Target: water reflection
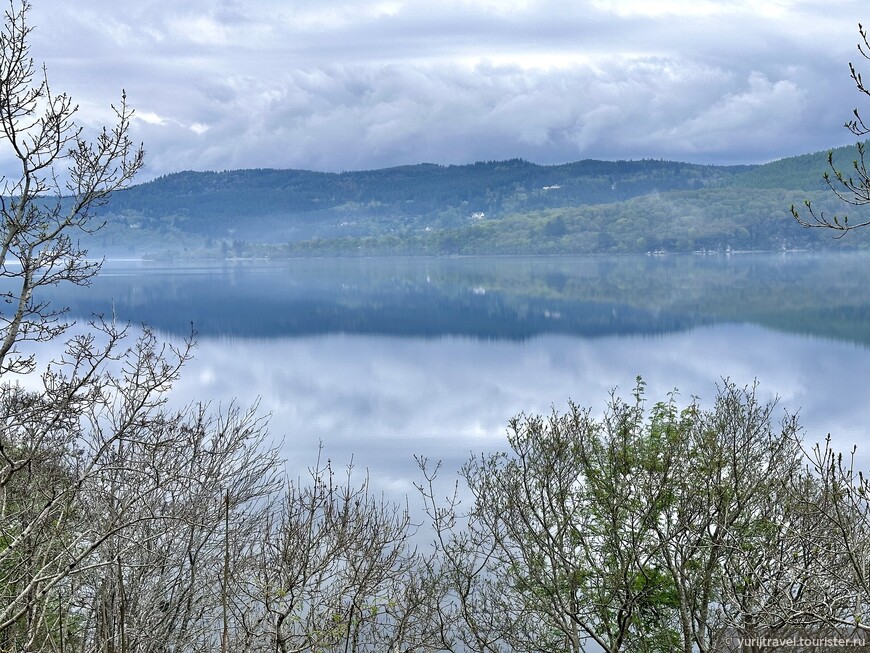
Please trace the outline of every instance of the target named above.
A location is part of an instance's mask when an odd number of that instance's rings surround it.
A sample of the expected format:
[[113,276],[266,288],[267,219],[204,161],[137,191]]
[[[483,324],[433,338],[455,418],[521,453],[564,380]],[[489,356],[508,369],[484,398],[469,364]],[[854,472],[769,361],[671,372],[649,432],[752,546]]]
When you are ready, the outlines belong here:
[[870,257],[854,254],[647,258],[328,260],[233,264],[108,264],[92,288],[56,295],[77,317],[113,309],[121,319],[152,324],[171,338],[189,332],[191,322],[200,334],[196,357],[186,368],[172,401],[206,400],[225,405],[234,399],[245,405],[259,400],[262,410],[272,414],[272,432],[283,440],[291,472],[299,473],[313,461],[320,440],[333,460],[345,462],[353,455],[359,467],[369,469],[377,486],[388,491],[409,491],[415,475],[413,453],[444,460],[446,469],[456,470],[471,452],[503,447],[507,419],[519,413],[563,409],[568,399],[600,411],[614,386],[627,398],[638,374],[648,382],[648,397],[657,401],[676,388],[709,404],[722,377],[747,385],[758,379],[764,397],[779,396],[782,409],[799,410],[810,441],[819,441],[829,430],[843,449],[865,440],[870,414],[864,383],[870,363]]
[[188,264],[108,263],[91,288],[55,291],[54,300],[68,304],[79,317],[110,310],[135,323],[145,322],[170,333],[187,333],[193,327],[203,336],[273,337],[341,333],[426,337],[455,336],[520,340],[551,332],[585,337],[667,333],[723,322],[751,322],[793,332],[814,334],[870,344],[870,287],[864,281],[870,277],[870,255],[768,254],[764,255],[587,258],[363,259]]
[[343,335],[303,338],[259,339],[203,339],[179,386],[175,399],[208,397],[224,403],[237,396],[244,404],[260,398],[262,409],[272,412],[272,431],[283,436],[284,450],[293,468],[308,465],[320,440],[333,460],[347,460],[351,455],[384,486],[409,489],[414,470],[413,453],[445,460],[445,468],[455,471],[470,453],[503,448],[507,419],[521,412],[547,412],[553,407],[564,409],[568,399],[600,411],[614,386],[627,398],[638,374],[648,382],[648,397],[657,401],[677,387],[687,402],[692,394],[709,404],[723,376],[745,385],[758,379],[762,396],[771,399],[779,395],[781,408],[799,412],[809,440],[819,441],[829,430],[844,449],[865,441],[870,409],[861,380],[870,368],[870,350],[843,343],[783,334],[752,325],[721,325],[660,337],[612,337],[590,340],[550,334],[525,341],[479,341],[467,338],[419,340]]

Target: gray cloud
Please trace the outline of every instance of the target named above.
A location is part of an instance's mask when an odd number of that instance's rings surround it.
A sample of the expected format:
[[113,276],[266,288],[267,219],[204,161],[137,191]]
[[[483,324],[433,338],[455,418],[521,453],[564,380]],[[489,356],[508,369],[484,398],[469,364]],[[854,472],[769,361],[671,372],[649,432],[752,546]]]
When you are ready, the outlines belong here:
[[855,58],[856,26],[864,6],[856,0],[817,4],[795,0],[764,4],[720,0],[708,3],[535,0],[507,2],[494,0],[426,2],[422,0],[253,2],[192,0],[183,4],[143,0],[134,4],[85,0],[56,7],[38,1],[33,11],[35,58],[46,61],[54,86],[70,91],[82,106],[82,121],[93,128],[111,117],[106,108],[124,86],[139,114],[135,133],[148,147],[148,177],[180,169],[222,169],[244,167],[297,167],[330,170],[369,168],[420,162],[455,163],[520,156],[543,164],[591,158],[669,158],[705,162],[756,162],[826,148],[851,141],[842,124],[860,100],[848,77],[847,61]]

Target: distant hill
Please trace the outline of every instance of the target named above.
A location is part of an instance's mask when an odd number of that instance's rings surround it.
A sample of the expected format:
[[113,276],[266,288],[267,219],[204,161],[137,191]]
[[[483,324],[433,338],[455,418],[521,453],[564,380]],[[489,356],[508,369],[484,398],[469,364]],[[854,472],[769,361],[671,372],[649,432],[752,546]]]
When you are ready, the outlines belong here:
[[[789,206],[826,188],[821,176],[827,168],[826,151],[753,166],[710,166],[658,160],[622,161],[587,160],[561,165],[538,165],[519,159],[450,166],[423,164],[378,170],[337,173],[264,169],[170,174],[115,194],[100,215],[108,225],[88,242],[92,250],[115,254],[147,253],[153,255],[184,252],[188,255],[221,256],[380,253],[543,253],[756,246],[760,248],[812,245],[823,240],[798,229],[793,222],[776,229],[776,238],[764,238],[768,230],[758,227],[771,216],[786,216]],[[651,223],[643,217],[647,208],[664,205],[669,208]],[[835,160],[853,158],[854,147],[835,150]]]
[[[828,189],[823,177],[824,173],[830,170],[827,159],[828,150],[781,159],[762,165],[755,166],[730,178],[729,185],[742,188],[793,189],[808,191]],[[845,172],[851,169],[852,162],[857,156],[856,146],[844,146],[831,151],[835,165]]]

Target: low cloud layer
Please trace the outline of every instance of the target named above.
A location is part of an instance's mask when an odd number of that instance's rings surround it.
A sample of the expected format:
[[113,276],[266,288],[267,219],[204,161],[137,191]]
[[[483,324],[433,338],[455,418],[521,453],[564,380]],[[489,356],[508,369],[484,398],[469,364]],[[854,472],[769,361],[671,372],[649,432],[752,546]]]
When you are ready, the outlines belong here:
[[866,8],[857,0],[816,3],[793,0],[759,3],[730,0],[711,2],[596,0],[360,1],[194,0],[182,4],[155,0],[126,3],[86,0],[60,5],[33,0],[33,56],[46,64],[55,88],[69,91],[81,106],[81,118],[90,128],[110,119],[108,105],[125,88],[138,113],[135,137],[146,142],[149,177],[184,169],[266,167],[341,170],[384,167],[425,161],[445,164],[520,157],[544,164],[589,158],[661,158],[720,163],[760,162],[852,142],[842,124],[862,100],[848,76],[848,62],[856,60],[857,24]]

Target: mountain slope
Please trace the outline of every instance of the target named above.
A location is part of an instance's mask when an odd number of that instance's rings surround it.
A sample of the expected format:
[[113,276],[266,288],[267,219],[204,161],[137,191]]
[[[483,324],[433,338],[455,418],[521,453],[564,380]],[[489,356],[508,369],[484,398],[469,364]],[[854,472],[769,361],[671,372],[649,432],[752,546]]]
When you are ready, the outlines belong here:
[[[823,151],[786,158],[757,166],[731,177],[728,182],[730,186],[744,188],[777,188],[809,191],[826,189],[827,185],[823,178],[824,172],[831,172],[827,161],[828,151]],[[846,146],[831,150],[831,156],[838,169],[845,171],[851,170],[852,161],[857,157],[857,148],[853,146]]]
[[[362,172],[328,173],[293,170],[244,170],[220,172],[185,172],[168,175],[116,194],[103,216],[123,220],[126,224],[149,228],[173,227],[184,233],[217,237],[237,237],[240,227],[247,239],[277,241],[337,235],[338,227],[363,219],[377,223],[387,220],[402,224],[424,223],[437,226],[457,226],[477,212],[493,218],[522,211],[621,201],[652,192],[664,192],[717,186],[746,167],[714,167],[662,161],[584,161],[556,166],[542,166],[519,160],[456,166],[418,165]],[[350,229],[351,235],[361,235],[369,230]]]
[[[586,161],[544,167],[518,159],[458,166],[424,164],[369,171],[330,173],[295,170],[250,170],[174,173],[116,194],[101,215],[108,226],[89,241],[92,250],[129,254],[186,250],[188,254],[219,256],[326,254],[388,254],[616,252],[738,248],[827,247],[830,234],[800,230],[789,217],[788,208],[811,195],[830,211],[839,210],[821,178],[827,167],[827,153],[819,152],[754,166],[705,166],[669,161]],[[835,160],[849,160],[855,148],[840,148],[834,152]],[[852,238],[838,246],[858,246],[864,239]]]

